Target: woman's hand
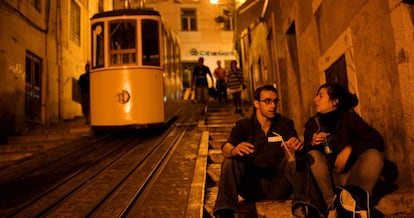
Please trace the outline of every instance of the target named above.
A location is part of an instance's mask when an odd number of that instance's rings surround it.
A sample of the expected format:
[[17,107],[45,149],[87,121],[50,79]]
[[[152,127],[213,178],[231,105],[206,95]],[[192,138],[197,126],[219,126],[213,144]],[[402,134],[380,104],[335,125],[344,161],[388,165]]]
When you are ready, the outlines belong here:
[[312,139],[311,144],[312,146],[316,146],[322,143],[327,136],[330,135],[329,133],[321,132],[317,133],[314,133]]
[[339,153],[335,161],[334,170],[335,172],[339,173],[343,171],[345,167],[346,163],[347,162],[352,151],[352,147],[348,145]]

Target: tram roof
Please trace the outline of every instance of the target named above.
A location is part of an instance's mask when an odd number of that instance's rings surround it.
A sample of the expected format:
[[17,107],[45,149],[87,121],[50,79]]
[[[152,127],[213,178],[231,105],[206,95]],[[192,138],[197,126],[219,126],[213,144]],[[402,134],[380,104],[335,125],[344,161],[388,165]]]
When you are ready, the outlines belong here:
[[152,10],[134,9],[118,9],[120,10],[116,10],[108,11],[104,12],[93,15],[94,16],[90,19],[98,18],[107,17],[119,16],[126,15],[155,15],[160,16],[160,14],[158,11]]

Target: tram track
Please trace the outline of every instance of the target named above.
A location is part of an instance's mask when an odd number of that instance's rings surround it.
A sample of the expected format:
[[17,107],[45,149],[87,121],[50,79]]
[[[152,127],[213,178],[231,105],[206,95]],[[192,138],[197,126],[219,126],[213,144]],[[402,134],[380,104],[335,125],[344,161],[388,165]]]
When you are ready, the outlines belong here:
[[[0,210],[0,216],[4,217],[53,216],[85,216],[104,213],[105,209],[98,209],[101,205],[120,206],[117,210],[121,210],[123,214],[128,206],[123,203],[114,203],[111,199],[121,200],[125,197],[109,197],[113,194],[119,194],[116,196],[124,196],[125,190],[130,190],[132,184],[141,186],[133,198],[128,199],[127,205],[131,204],[140,194],[152,176],[154,170],[167,155],[172,143],[171,135],[177,134],[171,130],[169,136],[155,143],[156,138],[142,142],[143,138],[127,139],[123,142],[118,142],[118,146],[104,152],[89,144],[89,149],[80,149],[60,158],[61,162],[55,159],[41,167],[31,169],[29,173],[15,177],[16,181],[10,178],[8,183],[1,185],[2,193],[0,199],[2,203]],[[58,171],[60,169],[67,172],[77,167],[77,169],[67,174]],[[64,178],[52,178],[64,174]],[[97,143],[101,148],[103,143]],[[157,158],[159,153],[164,154]],[[156,160],[157,164],[151,163]],[[106,199],[110,202],[105,204]],[[144,175],[145,171],[150,173]],[[136,164],[128,167],[132,163]],[[49,178],[39,178],[43,176]]]
[[89,215],[92,217],[123,217],[127,216],[138,217],[134,208],[139,208],[142,203],[146,201],[147,195],[151,192],[152,186],[164,168],[184,134],[187,127],[183,128],[175,128],[163,141],[159,143],[159,146],[150,153],[146,159],[147,163],[136,168],[125,180],[121,187],[102,204],[101,207]]
[[[94,165],[97,162],[106,157],[110,157],[122,144],[113,147],[109,144],[117,139],[112,137],[108,133],[103,137],[88,137],[81,141],[77,140],[66,145],[37,156],[32,159],[22,163],[14,165],[12,168],[1,172],[7,174],[20,167],[28,171],[23,173],[19,177],[9,180],[5,183],[2,177],[0,201],[2,202],[2,207],[0,211],[0,216],[11,216],[31,206],[36,202],[40,202],[45,203],[40,199],[50,199],[51,194],[71,181]],[[26,165],[32,165],[33,169],[27,169]]]
[[110,151],[91,162],[85,165],[69,176],[43,193],[24,205],[21,206],[20,210],[16,211],[13,215],[17,214],[18,217],[26,217],[35,214],[41,215],[57,205],[62,201],[75,192],[109,167],[113,163],[134,147],[142,139],[141,137],[134,140],[130,140],[125,142],[118,142],[118,146],[115,147]]
[[160,173],[182,138],[188,126],[184,119],[166,129],[158,132],[145,131],[139,134],[133,133],[122,133],[116,132],[103,136],[86,137],[81,140],[76,140],[71,144],[65,145],[5,169],[0,170],[0,175],[6,175],[0,178],[0,217],[123,217],[134,211],[134,207],[141,203]]
[[34,172],[39,170],[47,165],[51,165],[83,149],[87,148],[88,145],[98,143],[104,140],[113,133],[109,133],[101,136],[91,136],[73,141],[68,142],[56,148],[49,151],[38,154],[34,157],[13,164],[3,168],[0,171],[0,185],[6,184],[10,181],[22,180],[23,177],[29,175]]

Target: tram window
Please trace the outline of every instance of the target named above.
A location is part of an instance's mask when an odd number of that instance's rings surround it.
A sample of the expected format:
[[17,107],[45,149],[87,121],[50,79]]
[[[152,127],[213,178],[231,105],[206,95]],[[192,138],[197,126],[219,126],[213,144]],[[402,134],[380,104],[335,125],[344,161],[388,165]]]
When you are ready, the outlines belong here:
[[157,21],[153,20],[145,19],[146,20],[142,20],[142,31],[141,29],[142,37],[142,61],[143,65],[158,66],[160,66],[160,58],[159,37],[159,26]]
[[93,25],[92,28],[92,68],[95,68],[104,67],[104,34],[103,26],[104,26],[102,22]]
[[136,25],[135,21],[130,20],[124,21],[126,20],[120,20],[116,21],[110,22],[110,64],[113,65],[136,64]]

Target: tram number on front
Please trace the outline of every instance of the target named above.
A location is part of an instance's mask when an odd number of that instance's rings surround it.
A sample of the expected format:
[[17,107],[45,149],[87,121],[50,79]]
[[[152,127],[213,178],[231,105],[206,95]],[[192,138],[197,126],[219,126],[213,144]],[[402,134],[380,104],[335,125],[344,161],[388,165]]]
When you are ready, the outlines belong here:
[[128,91],[124,90],[123,90],[117,93],[117,99],[119,103],[123,104],[127,103],[130,99],[130,95]]

